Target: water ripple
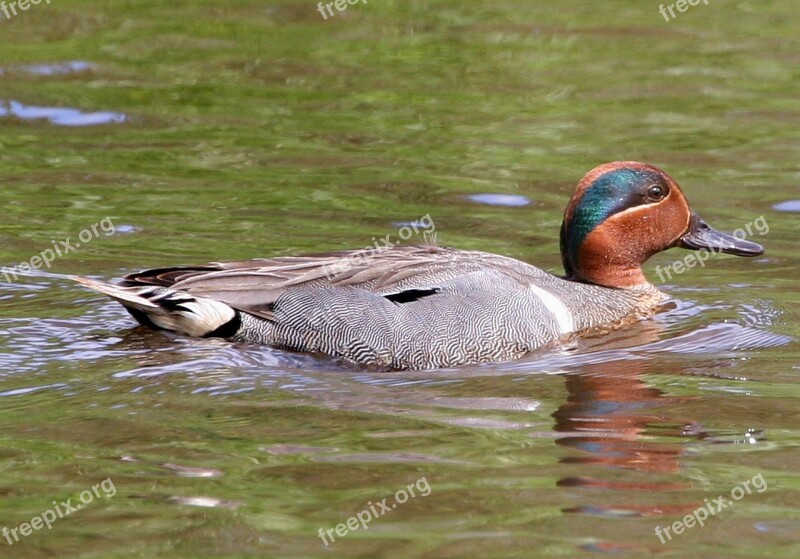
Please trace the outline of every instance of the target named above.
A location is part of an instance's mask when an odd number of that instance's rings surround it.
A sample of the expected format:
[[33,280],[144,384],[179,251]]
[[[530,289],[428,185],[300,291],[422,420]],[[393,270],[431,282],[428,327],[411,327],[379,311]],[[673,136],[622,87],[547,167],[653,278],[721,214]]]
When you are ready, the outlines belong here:
[[0,117],[13,117],[25,120],[45,120],[54,125],[75,127],[80,126],[90,126],[124,122],[129,119],[125,114],[118,112],[105,111],[91,112],[85,112],[78,109],[66,107],[51,107],[27,105],[15,100],[0,101]]
[[477,203],[489,205],[506,206],[525,206],[533,203],[530,199],[522,195],[501,194],[493,193],[483,193],[479,194],[471,195],[466,198]]

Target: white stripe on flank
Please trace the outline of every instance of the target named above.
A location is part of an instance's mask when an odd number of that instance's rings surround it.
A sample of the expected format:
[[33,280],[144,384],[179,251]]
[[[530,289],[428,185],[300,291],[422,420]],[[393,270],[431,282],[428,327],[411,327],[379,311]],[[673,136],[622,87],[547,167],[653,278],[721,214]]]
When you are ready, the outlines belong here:
[[574,331],[574,321],[571,313],[560,299],[548,291],[535,285],[530,285],[529,289],[539,297],[542,302],[555,317],[558,324],[561,335],[569,333]]

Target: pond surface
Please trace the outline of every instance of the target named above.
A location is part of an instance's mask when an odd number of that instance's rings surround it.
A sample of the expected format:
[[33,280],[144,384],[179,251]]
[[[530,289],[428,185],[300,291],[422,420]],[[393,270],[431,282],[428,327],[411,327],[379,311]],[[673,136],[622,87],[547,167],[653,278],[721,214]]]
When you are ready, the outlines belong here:
[[[35,5],[0,23],[0,204],[3,208],[0,301],[0,526],[19,531],[0,535],[0,557],[577,557],[582,556],[797,557],[800,547],[800,400],[798,208],[798,62],[800,23],[795,1],[700,3],[668,21],[649,2],[434,2],[386,0],[354,4],[324,20],[314,2],[292,1],[86,2],[61,0]],[[767,253],[751,260],[717,255],[701,266],[661,278],[657,273],[687,254],[677,249],[654,257],[645,272],[674,299],[656,318],[514,362],[423,372],[370,373],[333,360],[220,341],[171,336],[137,327],[121,307],[68,281],[69,273],[111,279],[142,268],[369,246],[406,224],[433,223],[439,244],[503,253],[560,273],[558,234],[563,209],[577,179],[597,164],[622,158],[659,164],[678,180],[697,212],[718,229],[749,229]]]

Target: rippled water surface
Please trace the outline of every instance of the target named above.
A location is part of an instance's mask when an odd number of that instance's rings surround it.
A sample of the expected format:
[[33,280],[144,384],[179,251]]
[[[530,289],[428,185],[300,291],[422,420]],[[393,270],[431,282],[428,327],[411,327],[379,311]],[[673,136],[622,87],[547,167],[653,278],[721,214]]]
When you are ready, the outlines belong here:
[[[800,548],[800,360],[798,356],[798,128],[799,13],[791,0],[699,3],[667,23],[654,2],[436,2],[384,0],[351,5],[325,20],[311,1],[84,2],[60,0],[36,5],[0,22],[0,204],[3,209],[0,291],[0,524],[19,535],[0,533],[0,557],[628,557],[796,557]],[[559,272],[558,233],[563,208],[577,179],[601,161],[639,159],[662,166],[681,183],[694,208],[720,230],[749,229],[767,253],[751,260],[719,255],[684,273],[661,277],[656,273],[686,254],[678,250],[655,256],[646,274],[674,298],[656,318],[512,362],[424,372],[371,372],[333,360],[210,339],[188,339],[138,328],[121,307],[68,281],[69,273],[110,279],[146,267],[369,246],[406,224],[434,222],[438,243],[507,254]],[[51,514],[51,526],[23,527]]]

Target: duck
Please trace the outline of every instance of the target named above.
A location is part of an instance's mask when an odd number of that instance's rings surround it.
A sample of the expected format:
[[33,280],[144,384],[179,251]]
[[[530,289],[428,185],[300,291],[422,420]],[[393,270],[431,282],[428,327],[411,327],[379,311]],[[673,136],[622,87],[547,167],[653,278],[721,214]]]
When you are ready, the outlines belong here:
[[647,280],[641,267],[654,254],[675,247],[753,257],[764,253],[761,245],[712,229],[690,206],[680,187],[669,174],[652,165],[628,160],[602,164],[588,172],[578,183],[566,207],[560,231],[560,251],[565,274],[559,276],[509,256],[428,244],[341,251],[151,269],[128,275],[116,284],[73,275],[73,280],[122,304],[139,324],[184,335],[260,344],[283,350],[327,355],[353,364],[391,370],[423,370],[518,359],[538,349],[595,331],[612,329],[653,315],[668,296]]

